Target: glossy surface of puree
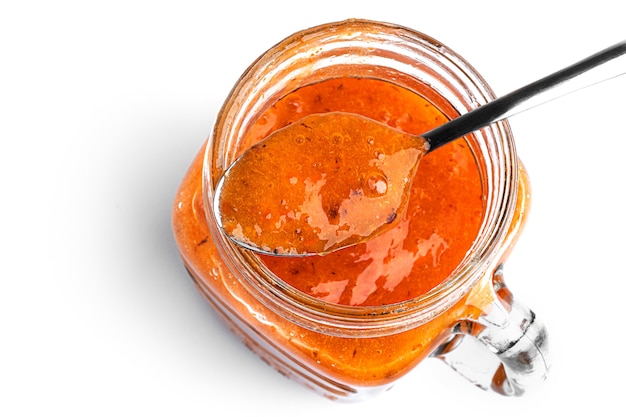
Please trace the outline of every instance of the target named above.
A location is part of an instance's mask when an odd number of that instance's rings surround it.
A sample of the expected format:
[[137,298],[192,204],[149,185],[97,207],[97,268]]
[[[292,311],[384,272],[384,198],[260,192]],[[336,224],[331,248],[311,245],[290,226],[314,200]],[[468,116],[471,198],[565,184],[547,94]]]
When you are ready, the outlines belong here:
[[[367,241],[326,255],[297,258],[262,256],[263,262],[279,277],[292,286],[314,297],[328,302],[350,305],[385,305],[400,302],[422,295],[446,279],[466,254],[478,232],[483,213],[482,193],[478,170],[473,156],[464,140],[457,140],[423,157],[409,191],[411,195],[405,213],[398,218],[394,228]],[[445,122],[447,118],[437,109],[419,95],[387,82],[354,78],[339,78],[304,87],[286,96],[259,118],[245,142],[251,145],[260,141],[273,132],[310,114],[330,112],[346,112],[359,114],[386,124],[399,130],[417,135]],[[280,206],[280,201],[262,198],[256,201],[260,216],[265,216]],[[353,150],[346,148],[342,154],[330,156],[328,162],[334,164],[334,159],[349,159]],[[308,179],[296,176],[293,180],[303,182]],[[290,166],[291,160],[281,161],[286,166]],[[377,150],[374,142],[371,152],[375,154]]]

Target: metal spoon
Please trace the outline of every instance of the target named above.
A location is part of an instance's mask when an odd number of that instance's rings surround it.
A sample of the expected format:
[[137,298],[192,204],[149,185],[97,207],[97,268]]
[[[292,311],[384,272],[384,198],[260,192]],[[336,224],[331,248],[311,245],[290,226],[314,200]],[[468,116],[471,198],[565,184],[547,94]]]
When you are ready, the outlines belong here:
[[[395,226],[406,208],[411,181],[422,156],[466,134],[569,93],[626,73],[626,60],[620,59],[626,52],[626,40],[572,65],[499,98],[419,136],[411,135],[359,115],[346,113],[322,113],[308,116],[275,132],[243,153],[225,172],[216,187],[213,207],[217,223],[227,236],[241,246],[263,254],[285,256],[320,255],[363,242]],[[304,178],[274,175],[279,171],[294,166],[321,166],[329,155],[337,155],[351,149],[351,158],[345,158],[334,177],[327,171],[319,171],[315,181],[303,185]],[[386,158],[377,161],[367,149],[374,133],[378,144],[384,142]],[[273,197],[277,211],[273,214],[259,211],[258,202],[262,199],[269,202]],[[289,147],[302,146],[297,161]],[[337,129],[344,129],[341,141],[328,139],[337,135]]]

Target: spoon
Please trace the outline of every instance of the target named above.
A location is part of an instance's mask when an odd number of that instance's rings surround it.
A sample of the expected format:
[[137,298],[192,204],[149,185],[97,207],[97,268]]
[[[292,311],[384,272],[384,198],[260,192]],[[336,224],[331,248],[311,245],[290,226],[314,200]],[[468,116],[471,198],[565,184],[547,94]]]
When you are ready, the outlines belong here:
[[406,209],[411,184],[420,160],[426,154],[466,134],[571,92],[626,73],[626,62],[615,59],[626,54],[626,40],[559,71],[512,92],[418,136],[406,133],[374,120],[355,114],[338,112],[311,114],[273,133],[247,150],[226,170],[216,186],[213,207],[217,224],[229,238],[239,245],[262,254],[282,256],[323,255],[342,248],[364,242],[381,233],[395,227]]

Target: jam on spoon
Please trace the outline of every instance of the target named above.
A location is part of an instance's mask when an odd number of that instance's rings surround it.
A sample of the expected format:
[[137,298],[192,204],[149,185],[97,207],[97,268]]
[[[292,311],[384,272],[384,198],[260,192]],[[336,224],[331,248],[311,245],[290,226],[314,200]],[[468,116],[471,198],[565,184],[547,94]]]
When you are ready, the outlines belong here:
[[[626,40],[476,109],[419,136],[408,134],[381,123],[356,114],[336,112],[309,115],[275,132],[243,153],[226,171],[217,185],[214,198],[214,212],[218,224],[227,236],[240,245],[260,253],[287,256],[323,255],[338,249],[360,243],[394,227],[406,208],[410,186],[418,164],[424,155],[470,132],[573,91],[622,74],[626,72],[626,62],[615,60],[626,52]],[[589,70],[609,68],[607,72]],[[620,65],[607,66],[609,62]]]
[[339,248],[352,245],[394,226],[405,208],[407,193],[419,161],[429,146],[425,140],[391,128],[387,125],[356,114],[334,112],[309,115],[282,129],[247,150],[244,154],[228,171],[217,192],[219,196],[219,223],[223,230],[244,246],[276,254],[327,253]]

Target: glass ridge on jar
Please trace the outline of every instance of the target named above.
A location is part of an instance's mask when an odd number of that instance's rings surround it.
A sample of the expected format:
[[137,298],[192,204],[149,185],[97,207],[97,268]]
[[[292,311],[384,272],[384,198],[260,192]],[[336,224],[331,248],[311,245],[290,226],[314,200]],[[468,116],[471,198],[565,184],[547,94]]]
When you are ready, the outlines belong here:
[[[221,174],[247,146],[246,134],[264,112],[285,95],[301,87],[332,78],[351,76],[387,81],[419,93],[451,119],[492,99],[494,95],[480,75],[452,50],[424,34],[397,25],[361,20],[348,20],[307,29],[293,35],[268,50],[244,72],[231,91],[217,117],[211,137],[194,160],[179,189],[173,208],[173,231],[185,265],[198,288],[242,341],[281,373],[330,398],[352,401],[366,399],[383,391],[429,356],[441,359],[477,386],[508,395],[520,395],[530,386],[546,377],[549,366],[545,328],[526,307],[517,302],[502,281],[502,265],[525,223],[530,194],[527,175],[517,157],[509,125],[502,121],[465,137],[479,167],[485,199],[485,212],[479,233],[465,259],[445,281],[422,296],[403,302],[382,306],[351,306],[328,303],[296,290],[271,273],[255,254],[233,244],[217,227],[212,210],[213,190]],[[370,351],[369,366],[376,370],[376,352],[389,351],[396,360],[379,364],[388,371],[374,372],[353,366],[338,366],[349,351]],[[485,354],[476,357],[476,345]]]

